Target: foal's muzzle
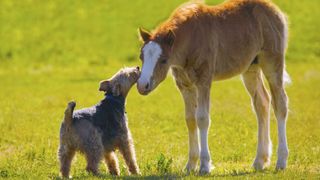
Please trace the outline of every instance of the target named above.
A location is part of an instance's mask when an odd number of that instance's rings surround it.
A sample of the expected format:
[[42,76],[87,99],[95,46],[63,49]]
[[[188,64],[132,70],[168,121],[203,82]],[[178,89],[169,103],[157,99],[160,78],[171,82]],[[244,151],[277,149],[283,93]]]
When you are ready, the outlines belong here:
[[147,81],[139,79],[137,83],[137,87],[138,91],[141,95],[145,95],[149,94],[152,90],[152,81]]

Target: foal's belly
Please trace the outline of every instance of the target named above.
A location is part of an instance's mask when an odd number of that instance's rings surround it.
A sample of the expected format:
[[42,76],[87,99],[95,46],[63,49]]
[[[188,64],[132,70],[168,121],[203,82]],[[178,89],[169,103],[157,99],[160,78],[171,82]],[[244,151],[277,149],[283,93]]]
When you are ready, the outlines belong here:
[[221,60],[216,62],[214,67],[213,68],[213,72],[212,77],[213,75],[213,81],[218,81],[228,79],[241,74],[245,72],[248,69],[252,62],[254,58],[255,57],[248,56],[250,57],[243,57],[243,59],[234,58],[234,59],[231,58],[227,59],[223,59]]

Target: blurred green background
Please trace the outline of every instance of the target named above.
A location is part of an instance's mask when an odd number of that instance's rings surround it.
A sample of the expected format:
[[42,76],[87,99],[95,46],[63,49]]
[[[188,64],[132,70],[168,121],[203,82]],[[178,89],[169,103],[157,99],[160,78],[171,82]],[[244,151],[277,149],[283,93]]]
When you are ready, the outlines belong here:
[[[95,1],[33,0],[13,1],[15,0],[1,0],[0,5],[1,19],[1,49],[0,53],[1,63],[8,61],[17,65],[26,64],[31,65],[35,64],[40,65],[72,65],[76,64],[99,65],[106,65],[114,61],[121,61],[125,63],[137,60],[139,46],[140,44],[137,37],[137,29],[141,26],[151,29],[164,20],[170,15],[171,11],[184,1],[179,0],[165,1],[166,0],[154,1],[138,0],[133,2],[122,0],[117,1],[105,0]],[[316,17],[320,17],[319,6],[319,0],[310,0],[303,2],[295,1],[276,1],[283,11],[289,15],[290,25],[290,42],[288,57],[288,62],[316,61],[319,54],[319,36],[317,32],[320,22]],[[214,1],[210,0],[208,4],[215,4],[222,1]]]
[[[66,103],[73,98],[77,101],[77,108],[90,106],[98,102],[104,95],[98,92],[98,82],[109,77],[123,66],[141,65],[139,60],[140,44],[136,30],[141,27],[151,30],[167,18],[176,7],[186,1],[178,0],[160,0],[156,1],[138,0],[134,1],[124,0],[93,0],[89,1],[63,0],[0,0],[0,134],[0,178],[57,178],[59,169],[56,153],[58,145],[59,128]],[[271,167],[264,172],[254,172],[250,167],[256,151],[256,121],[250,106],[250,99],[238,77],[213,84],[211,114],[212,122],[209,139],[212,158],[216,168],[210,175],[214,177],[261,177],[272,178],[319,177],[320,167],[320,120],[319,116],[320,98],[320,36],[318,31],[320,27],[320,0],[275,0],[274,2],[288,15],[290,23],[290,35],[288,52],[286,58],[288,71],[293,81],[287,88],[290,101],[290,112],[288,122],[288,137],[290,153],[288,170],[281,172],[274,171],[277,144],[276,123],[272,115],[271,130],[274,147]],[[170,76],[155,92],[146,97],[140,96],[134,87],[128,97],[127,106],[130,127],[136,144],[137,157],[143,176],[150,177],[184,177],[183,169],[188,157],[187,131],[184,120],[184,109],[182,99]],[[82,156],[78,156],[72,167],[72,175],[79,178],[92,177],[85,173],[85,162]],[[220,0],[206,0],[208,4],[214,5],[223,2]],[[126,168],[121,160],[121,170],[123,175],[127,175]],[[105,176],[109,177],[101,163],[101,170]]]

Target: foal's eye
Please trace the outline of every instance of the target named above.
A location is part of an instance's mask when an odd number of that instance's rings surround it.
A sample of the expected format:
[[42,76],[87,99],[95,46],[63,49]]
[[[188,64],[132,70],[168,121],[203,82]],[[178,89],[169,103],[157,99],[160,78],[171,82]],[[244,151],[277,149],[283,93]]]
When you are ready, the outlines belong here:
[[166,64],[167,63],[167,59],[163,59],[159,62],[162,64]]

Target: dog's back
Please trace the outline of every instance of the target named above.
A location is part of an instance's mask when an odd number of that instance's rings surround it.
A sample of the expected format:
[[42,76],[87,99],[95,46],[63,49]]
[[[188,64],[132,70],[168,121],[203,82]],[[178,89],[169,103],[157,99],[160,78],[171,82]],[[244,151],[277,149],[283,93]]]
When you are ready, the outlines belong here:
[[94,119],[94,115],[96,112],[96,106],[91,107],[79,110],[74,111],[76,104],[74,101],[70,101],[72,102],[69,102],[65,111],[65,113],[63,121],[61,125],[60,132],[60,144],[62,144],[70,146],[76,150],[83,152],[85,151],[87,144],[86,142],[93,141],[89,139],[93,137],[97,141],[101,142],[101,131],[97,130],[92,121]]

